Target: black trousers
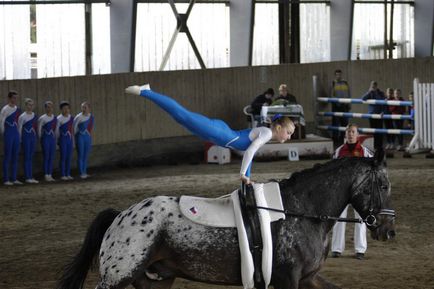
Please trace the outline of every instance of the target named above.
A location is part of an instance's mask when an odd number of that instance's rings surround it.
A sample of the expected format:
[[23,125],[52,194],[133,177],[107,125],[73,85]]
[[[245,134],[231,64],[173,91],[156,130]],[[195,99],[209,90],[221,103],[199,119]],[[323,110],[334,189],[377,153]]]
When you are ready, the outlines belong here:
[[[375,150],[378,150],[383,148],[383,134],[377,133],[375,133],[374,136],[374,146]],[[369,119],[370,127],[373,128],[383,128],[383,120],[381,119]]]
[[[341,126],[346,127],[348,124],[348,119],[344,117],[337,117],[333,116],[332,119],[332,126]],[[335,144],[343,144],[344,136],[345,136],[345,132],[337,131],[333,131],[333,140]]]

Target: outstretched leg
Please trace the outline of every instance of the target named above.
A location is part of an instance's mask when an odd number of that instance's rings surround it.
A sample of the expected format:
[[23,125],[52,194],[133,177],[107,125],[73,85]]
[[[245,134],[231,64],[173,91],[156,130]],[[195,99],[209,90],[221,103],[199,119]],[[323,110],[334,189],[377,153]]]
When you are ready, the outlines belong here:
[[[152,101],[165,111],[180,124],[194,134],[206,140],[211,141],[216,144],[224,147],[233,141],[239,138],[240,134],[236,131],[232,130],[224,121],[217,119],[211,119],[205,116],[188,110],[173,99],[167,96],[155,92],[150,89],[149,85],[142,86],[133,86],[126,89],[126,92],[142,96]],[[236,148],[243,150],[247,148]]]

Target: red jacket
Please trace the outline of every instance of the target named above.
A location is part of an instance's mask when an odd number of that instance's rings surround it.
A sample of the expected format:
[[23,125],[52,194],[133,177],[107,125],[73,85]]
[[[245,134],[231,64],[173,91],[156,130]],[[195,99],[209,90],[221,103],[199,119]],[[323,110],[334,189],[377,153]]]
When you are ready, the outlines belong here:
[[[405,114],[406,110],[406,107],[404,106],[390,106],[388,107],[391,114]],[[401,97],[398,98],[400,99],[392,98],[387,100],[396,100],[403,101],[405,100]]]
[[347,143],[344,144],[337,148],[333,157],[333,158],[352,157],[372,157],[372,153],[358,141],[355,145],[354,149],[351,152]]

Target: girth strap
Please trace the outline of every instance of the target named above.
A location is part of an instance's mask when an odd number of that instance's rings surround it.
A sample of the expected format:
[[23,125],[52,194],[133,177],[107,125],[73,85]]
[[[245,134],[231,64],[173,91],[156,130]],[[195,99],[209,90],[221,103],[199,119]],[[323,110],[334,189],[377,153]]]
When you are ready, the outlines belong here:
[[260,289],[265,289],[265,285],[261,270],[263,242],[262,242],[260,222],[256,205],[256,201],[252,185],[248,185],[242,184],[242,188],[239,192],[239,196],[241,211],[245,228],[249,243],[250,250],[252,254],[254,267],[254,278],[255,288]]

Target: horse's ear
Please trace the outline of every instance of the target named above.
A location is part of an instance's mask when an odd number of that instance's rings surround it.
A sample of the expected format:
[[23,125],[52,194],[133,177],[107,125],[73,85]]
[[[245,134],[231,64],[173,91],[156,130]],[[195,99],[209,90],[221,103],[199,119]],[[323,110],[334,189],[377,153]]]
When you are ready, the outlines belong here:
[[381,165],[385,163],[386,157],[385,151],[381,148],[382,149],[378,149],[375,151],[374,160],[374,164],[377,166]]

